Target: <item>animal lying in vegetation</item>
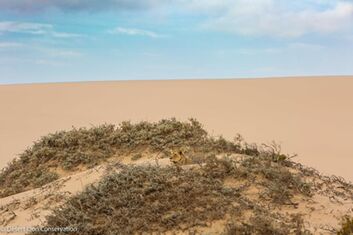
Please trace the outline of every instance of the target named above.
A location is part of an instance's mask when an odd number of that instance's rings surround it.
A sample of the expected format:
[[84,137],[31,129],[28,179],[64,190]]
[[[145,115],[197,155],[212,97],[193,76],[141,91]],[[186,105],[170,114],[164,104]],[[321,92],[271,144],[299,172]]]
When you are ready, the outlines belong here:
[[185,155],[183,151],[181,150],[171,150],[171,152],[170,161],[174,164],[179,166],[182,165],[190,164],[191,162],[191,160],[187,157]]

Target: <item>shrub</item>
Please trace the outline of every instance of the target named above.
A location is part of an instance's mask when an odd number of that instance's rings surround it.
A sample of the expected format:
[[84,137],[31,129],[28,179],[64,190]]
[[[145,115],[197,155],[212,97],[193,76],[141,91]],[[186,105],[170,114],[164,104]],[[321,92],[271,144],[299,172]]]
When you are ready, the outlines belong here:
[[[47,217],[46,227],[74,227],[78,229],[78,234],[158,234],[167,232],[192,231],[197,227],[208,227],[212,221],[226,219],[230,221],[243,221],[244,223],[230,223],[225,232],[227,234],[288,234],[288,231],[296,231],[296,234],[302,234],[303,229],[303,222],[299,217],[295,219],[283,217],[272,213],[269,208],[258,205],[256,201],[252,201],[243,197],[243,191],[247,188],[231,187],[224,185],[225,178],[239,179],[234,160],[210,158],[206,162],[204,167],[197,167],[186,169],[176,167],[138,166],[118,166],[120,171],[107,176],[96,186],[91,186],[81,193],[68,200],[66,204],[54,210],[52,214]],[[252,217],[247,221],[242,217],[245,211],[249,212],[250,209]]]
[[340,229],[337,233],[337,235],[352,235],[353,233],[353,218],[349,216],[345,216],[345,218],[344,216],[341,223],[341,227]]
[[[19,158],[12,162],[0,172],[0,197],[4,197],[46,184],[53,181],[59,177],[55,172],[55,168],[60,168],[64,170],[74,172],[79,166],[85,168],[90,168],[101,163],[107,159],[115,155],[120,155],[133,152],[137,149],[147,148],[152,152],[165,152],[169,149],[183,147],[187,146],[192,147],[193,151],[204,153],[235,152],[241,152],[240,146],[221,137],[217,138],[210,137],[199,122],[192,118],[187,122],[180,122],[173,118],[171,119],[164,119],[156,123],[142,122],[134,124],[127,122],[123,122],[118,126],[105,124],[97,127],[73,129],[69,131],[62,131],[42,137],[39,141],[35,142],[33,146],[22,153]],[[49,172],[51,168],[54,172]]]
[[47,227],[69,226],[78,228],[80,234],[135,234],[156,232],[161,233],[170,230],[182,230],[189,229],[204,222],[223,218],[225,214],[231,213],[235,208],[231,202],[237,198],[237,191],[232,189],[223,190],[222,181],[209,177],[197,170],[182,170],[172,167],[167,168],[151,167],[128,167],[121,172],[113,174],[102,180],[98,186],[92,186],[84,192],[68,201],[65,206],[56,210],[47,219]]

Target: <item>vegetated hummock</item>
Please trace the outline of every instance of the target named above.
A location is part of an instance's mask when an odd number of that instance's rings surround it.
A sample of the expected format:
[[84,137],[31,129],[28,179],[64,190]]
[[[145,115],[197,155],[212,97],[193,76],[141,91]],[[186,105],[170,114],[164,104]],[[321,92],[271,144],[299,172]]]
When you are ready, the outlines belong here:
[[[0,191],[2,197],[44,185],[60,177],[63,171],[69,173],[81,171],[96,165],[109,164],[107,175],[99,182],[88,187],[80,193],[66,199],[46,219],[44,228],[63,227],[73,227],[78,229],[78,234],[220,234],[315,234],[317,228],[312,227],[311,214],[322,215],[315,208],[321,207],[317,200],[321,197],[326,198],[331,205],[345,205],[351,202],[351,211],[341,218],[341,227],[324,227],[319,231],[334,234],[348,234],[352,233],[353,199],[353,185],[340,178],[323,176],[315,170],[294,162],[290,156],[281,153],[280,148],[276,144],[260,146],[247,144],[239,136],[232,142],[221,137],[215,138],[209,135],[198,121],[192,119],[187,122],[180,122],[175,119],[169,119],[154,123],[143,122],[135,124],[125,122],[118,126],[106,125],[89,129],[76,129],[60,132],[44,137],[2,171],[0,181]],[[184,166],[175,165],[125,165],[120,163],[119,159],[129,157],[133,162],[147,155],[168,158],[170,150],[181,149],[191,162]],[[106,163],[113,158],[118,161]],[[53,232],[47,234],[60,234]]]
[[[92,186],[82,193],[72,198],[61,208],[54,211],[47,221],[47,227],[76,227],[83,234],[128,234],[178,232],[182,231],[197,232],[200,227],[207,227],[211,221],[228,219],[222,232],[226,234],[235,234],[235,232],[266,234],[283,234],[304,232],[303,223],[299,214],[286,215],[276,214],[269,208],[255,202],[261,197],[270,206],[291,205],[293,195],[298,194],[309,198],[311,194],[310,186],[303,182],[297,174],[293,174],[279,166],[270,167],[268,160],[250,158],[239,165],[233,160],[208,157],[203,166],[185,170],[174,167],[122,167],[121,172],[109,175],[96,186]],[[248,190],[258,189],[262,189],[257,200],[252,200],[246,197]],[[256,178],[263,178],[255,186],[249,182],[256,181]],[[229,186],[227,182],[235,182]]]
[[70,172],[74,172],[83,168],[89,168],[99,164],[110,158],[127,155],[147,148],[150,152],[161,152],[167,154],[168,149],[185,146],[192,146],[195,151],[206,153],[229,152],[241,152],[240,148],[237,144],[227,141],[223,137],[216,138],[210,137],[198,121],[192,119],[188,122],[180,122],[175,119],[169,119],[154,123],[142,122],[135,124],[128,122],[123,122],[120,126],[108,125],[104,125],[88,129],[84,128],[63,131],[48,135],[43,137],[30,148],[28,149],[6,167],[0,174],[0,197],[4,197],[38,187],[42,186],[59,178],[62,171]]

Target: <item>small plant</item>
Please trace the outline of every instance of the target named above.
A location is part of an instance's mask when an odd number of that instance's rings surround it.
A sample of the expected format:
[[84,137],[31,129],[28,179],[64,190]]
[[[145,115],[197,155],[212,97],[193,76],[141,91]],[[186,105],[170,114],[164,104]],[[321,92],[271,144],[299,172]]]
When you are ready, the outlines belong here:
[[134,154],[131,158],[132,161],[135,161],[141,159],[143,157],[141,153],[138,153]]
[[304,235],[310,235],[310,232],[304,229],[304,222],[299,215],[295,215],[290,223],[286,223],[270,218],[274,215],[268,214],[258,213],[250,218],[249,222],[241,222],[243,223],[236,222],[232,222],[227,225],[225,230],[224,235],[253,235],[251,234],[260,235],[285,235],[289,234]]
[[340,229],[337,233],[337,235],[352,235],[353,233],[353,218],[349,216],[345,216],[345,218],[344,216],[341,223],[341,227]]

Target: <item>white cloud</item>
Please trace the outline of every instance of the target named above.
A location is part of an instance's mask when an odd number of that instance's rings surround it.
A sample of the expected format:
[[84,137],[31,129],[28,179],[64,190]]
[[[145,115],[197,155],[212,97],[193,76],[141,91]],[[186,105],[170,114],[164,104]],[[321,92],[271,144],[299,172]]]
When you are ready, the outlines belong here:
[[62,39],[69,38],[76,38],[84,36],[79,34],[74,33],[58,32],[53,31],[52,33],[51,31],[51,35],[54,37],[59,38],[64,38]]
[[105,1],[97,0],[33,0],[0,0],[0,11],[5,10],[9,10],[21,12],[36,12],[43,11],[51,9],[59,9],[65,11],[88,11],[111,10],[117,10],[140,9],[144,9],[157,6],[165,3],[164,0],[103,0]]
[[52,25],[46,24],[33,23],[23,22],[18,22],[6,21],[4,22],[0,22],[0,32],[12,32],[19,33],[38,34],[44,34],[48,32],[48,31],[52,31]]
[[44,59],[41,59],[33,61],[35,63],[33,64],[41,65],[50,66],[57,67],[66,65],[65,63],[54,61]]
[[294,43],[290,43],[288,46],[289,49],[300,50],[321,50],[325,48],[324,46],[317,44],[307,43],[298,42]]
[[299,37],[311,33],[331,33],[347,31],[351,30],[353,26],[353,2],[349,1],[337,0],[328,1],[324,0],[311,0],[296,2],[290,2],[281,0],[204,0],[192,0],[188,6],[189,9],[205,13],[209,19],[203,26],[208,29],[223,31],[244,35],[262,35],[286,37]]
[[266,54],[276,54],[281,53],[283,49],[281,48],[243,48],[235,50],[235,53],[239,54],[253,56],[251,55]]
[[[43,11],[53,8],[60,9],[64,11],[97,11],[122,10],[126,11],[147,10],[157,8],[161,6],[171,7],[173,10],[165,14],[181,14],[183,18],[184,13],[194,16],[200,16],[203,28],[209,30],[228,32],[243,35],[257,36],[290,37],[300,37],[311,33],[320,34],[344,33],[353,31],[353,0],[305,0],[299,1],[277,0],[166,0],[109,0],[105,1],[91,0],[60,0],[44,1],[22,0],[0,0],[0,10],[33,11]],[[63,38],[67,38],[78,37],[82,35],[54,31],[52,25],[42,24],[7,22],[0,22],[0,33],[6,30],[9,32],[24,32],[32,34],[38,34],[49,33],[52,37]],[[119,27],[109,32],[117,34],[122,34],[134,36],[143,36],[155,38],[163,36],[152,31],[140,29]]]
[[23,45],[22,43],[12,42],[0,42],[0,49],[3,48],[13,48],[22,47]]
[[81,57],[82,55],[83,54],[77,51],[70,50],[56,49],[48,49],[50,50],[45,50],[46,54],[47,54],[52,57],[59,57],[72,58]]
[[2,21],[4,22],[0,22],[0,34],[3,33],[20,33],[38,35],[46,35],[57,38],[68,38],[79,37],[82,35],[76,34],[63,32],[59,32],[55,31],[53,25],[49,24],[36,23],[28,22]]
[[134,28],[130,28],[118,27],[114,29],[109,31],[109,33],[116,34],[123,34],[133,36],[143,36],[147,37],[156,38],[164,37],[164,36],[159,34],[152,31],[139,29]]

